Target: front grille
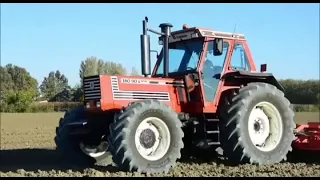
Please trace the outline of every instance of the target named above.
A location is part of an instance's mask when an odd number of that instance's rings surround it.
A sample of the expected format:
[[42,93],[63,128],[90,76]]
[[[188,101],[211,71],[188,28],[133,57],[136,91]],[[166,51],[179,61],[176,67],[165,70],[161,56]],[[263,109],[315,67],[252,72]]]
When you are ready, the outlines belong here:
[[94,100],[101,99],[101,94],[100,81],[100,77],[98,76],[92,76],[83,79],[84,97],[85,100]]

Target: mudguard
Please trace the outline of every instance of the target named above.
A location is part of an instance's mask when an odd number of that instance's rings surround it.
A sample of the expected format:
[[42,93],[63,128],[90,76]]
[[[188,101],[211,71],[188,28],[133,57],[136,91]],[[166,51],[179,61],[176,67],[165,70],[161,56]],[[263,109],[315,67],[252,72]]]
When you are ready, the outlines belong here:
[[87,134],[91,132],[90,129],[89,127],[88,129],[88,125],[86,120],[81,120],[83,121],[74,122],[66,124],[66,127],[64,128],[69,128],[69,135],[82,135]]
[[284,91],[285,90],[283,86],[279,83],[273,75],[272,73],[251,72],[248,71],[235,71],[224,74],[221,78],[227,83],[238,84],[242,84],[244,81],[245,83],[252,82],[262,82],[269,83],[275,86],[282,91]]

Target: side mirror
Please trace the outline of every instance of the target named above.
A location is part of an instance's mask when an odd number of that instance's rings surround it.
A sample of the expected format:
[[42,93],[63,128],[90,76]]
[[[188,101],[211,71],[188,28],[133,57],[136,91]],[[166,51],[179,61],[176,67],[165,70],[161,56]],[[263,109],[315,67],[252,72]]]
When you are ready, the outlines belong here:
[[213,48],[214,56],[219,56],[223,54],[223,39],[221,38],[217,38],[214,40],[214,44]]

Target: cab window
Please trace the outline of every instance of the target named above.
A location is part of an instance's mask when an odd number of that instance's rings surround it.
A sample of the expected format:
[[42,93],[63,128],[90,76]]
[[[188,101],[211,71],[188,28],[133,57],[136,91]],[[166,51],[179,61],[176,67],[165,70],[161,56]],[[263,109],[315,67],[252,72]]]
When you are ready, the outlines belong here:
[[247,56],[246,52],[242,44],[236,44],[234,47],[232,56],[231,61],[231,68],[234,70],[240,70],[249,71],[251,70]]

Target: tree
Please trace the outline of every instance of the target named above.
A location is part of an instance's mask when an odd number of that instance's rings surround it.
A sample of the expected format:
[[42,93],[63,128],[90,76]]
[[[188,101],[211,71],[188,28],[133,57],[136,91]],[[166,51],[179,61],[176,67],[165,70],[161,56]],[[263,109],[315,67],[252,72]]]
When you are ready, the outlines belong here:
[[95,57],[92,56],[81,62],[80,66],[80,70],[79,74],[81,81],[83,78],[84,77],[89,76],[98,75],[103,73],[104,61]]
[[30,89],[35,92],[34,93],[35,97],[38,93],[38,89],[37,86],[38,84],[36,79],[32,77],[31,77],[30,73],[25,70],[27,69],[11,64],[9,64],[4,67],[1,67],[0,72],[1,70],[1,82],[5,82],[6,83],[1,83],[1,90],[5,92],[9,90],[16,91]]
[[61,74],[59,70],[58,70],[55,72],[53,71],[49,73],[48,77],[45,77],[40,87],[40,92],[41,90],[42,95],[50,101],[57,101],[57,94],[61,93],[64,89],[68,88],[68,79],[64,76],[66,75]]
[[281,80],[279,81],[284,88],[285,90],[285,96],[289,99],[292,104],[319,104],[319,93],[320,81],[318,80],[299,80],[287,79],[285,80]]
[[6,94],[4,98],[5,102],[2,106],[1,104],[1,110],[7,112],[26,112],[33,101],[34,96],[34,92],[30,91],[32,90],[27,90],[23,91],[19,90],[21,91],[8,91]]
[[126,70],[122,65],[122,64],[109,61],[106,61],[104,65],[103,72],[103,74],[108,75],[118,75],[123,76],[127,74]]
[[72,90],[69,86],[63,89],[59,92],[53,97],[50,99],[48,100],[51,102],[68,102],[72,101]]
[[141,76],[137,69],[134,67],[132,67],[130,75],[133,76]]
[[1,90],[1,112],[24,112],[28,109],[30,104],[32,103],[33,99],[37,97],[39,93],[38,90],[38,84],[36,79],[31,76],[29,72],[26,71],[26,69],[12,64],[8,64],[4,67],[0,67],[0,78],[1,82],[0,86]]
[[92,56],[81,62],[80,66],[79,75],[82,82],[83,77],[105,74],[106,75],[126,75],[126,69],[119,63],[117,63],[109,61],[104,61],[95,57]]
[[76,84],[72,89],[72,101],[76,102],[80,102],[84,100],[83,96],[83,92],[82,88],[80,84]]

